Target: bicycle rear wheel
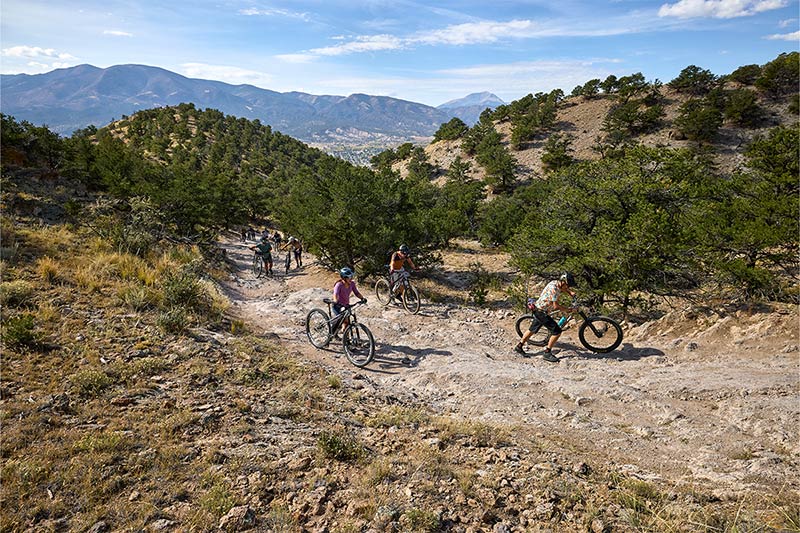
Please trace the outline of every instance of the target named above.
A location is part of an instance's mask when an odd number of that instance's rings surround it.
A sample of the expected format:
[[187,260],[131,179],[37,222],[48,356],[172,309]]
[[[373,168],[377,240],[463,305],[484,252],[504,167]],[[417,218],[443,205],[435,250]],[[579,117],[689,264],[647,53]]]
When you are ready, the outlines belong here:
[[285,274],[288,274],[291,264],[291,253],[287,251],[287,253],[285,263]]
[[409,283],[405,288],[403,292],[402,297],[403,304],[406,310],[412,314],[416,314],[419,310],[421,305],[419,295],[418,289]]
[[252,267],[253,273],[258,279],[263,272],[264,265],[263,264],[263,260],[261,256],[255,255],[253,259]]
[[349,361],[354,365],[358,367],[364,367],[373,359],[375,350],[375,343],[371,331],[363,324],[349,325],[343,335],[342,341],[345,353]]
[[332,336],[328,314],[323,309],[314,309],[307,314],[306,323],[306,330],[307,336],[311,344],[317,348],[323,348],[329,344]]
[[[519,337],[521,337],[529,330],[532,323],[539,321],[531,314],[527,314],[518,318],[515,323],[515,329]],[[528,343],[537,346],[546,346],[550,336],[549,330],[547,328],[540,324],[539,329],[529,338]]]
[[385,278],[381,278],[376,282],[375,286],[375,290],[376,296],[378,300],[382,305],[387,306],[392,300],[392,296],[390,287],[389,283]]
[[612,351],[618,347],[622,341],[623,334],[620,325],[611,318],[603,316],[591,316],[580,327],[578,331],[579,338],[584,347],[596,353],[607,353]]

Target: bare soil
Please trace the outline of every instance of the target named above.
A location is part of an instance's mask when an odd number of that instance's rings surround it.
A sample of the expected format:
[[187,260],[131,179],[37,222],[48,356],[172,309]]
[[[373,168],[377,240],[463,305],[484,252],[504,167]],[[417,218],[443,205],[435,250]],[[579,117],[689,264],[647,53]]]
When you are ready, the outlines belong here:
[[567,329],[555,348],[560,363],[548,363],[538,356],[524,358],[511,351],[517,340],[513,327],[517,312],[499,298],[484,309],[458,303],[458,297],[441,297],[448,292],[463,295],[468,265],[478,258],[488,271],[512,277],[504,255],[486,252],[471,242],[445,252],[440,278],[450,279],[448,286],[434,286],[429,280],[419,280],[423,301],[421,312],[413,316],[397,305],[382,307],[375,297],[372,280],[357,281],[369,304],[358,309],[359,320],[371,328],[377,343],[375,359],[363,370],[350,365],[336,340],[326,350],[313,349],[306,337],[303,320],[312,308],[322,308],[337,277],[306,254],[303,267],[283,273],[282,256],[276,260],[276,277],[256,279],[248,268],[252,254],[243,243],[227,242],[224,246],[235,267],[225,288],[239,315],[255,333],[277,338],[300,358],[345,376],[356,376],[375,389],[426,404],[439,412],[509,427],[522,434],[538,435],[642,478],[680,484],[703,485],[720,497],[739,497],[742,493],[800,489],[800,395],[800,328],[796,306],[777,306],[722,315],[699,313],[689,308],[672,310],[659,319],[636,326],[625,322],[623,346],[606,356],[587,351],[578,343],[576,327]]

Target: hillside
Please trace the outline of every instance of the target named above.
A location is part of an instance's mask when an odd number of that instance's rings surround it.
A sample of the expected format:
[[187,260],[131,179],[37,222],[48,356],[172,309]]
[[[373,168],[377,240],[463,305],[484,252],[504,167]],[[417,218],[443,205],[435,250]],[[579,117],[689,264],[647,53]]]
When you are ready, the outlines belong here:
[[[536,140],[517,150],[511,148],[510,152],[516,163],[516,178],[522,182],[532,179],[543,178],[546,173],[541,162],[545,143],[550,136],[560,133],[566,133],[575,137],[572,146],[574,159],[581,161],[597,160],[602,156],[596,151],[597,139],[603,136],[603,123],[615,100],[607,97],[588,99],[578,96],[568,98],[559,106],[555,126],[548,132],[537,136]],[[788,111],[792,98],[769,98],[761,96],[758,103],[766,110],[766,116],[757,127],[741,127],[729,122],[723,123],[718,133],[707,147],[712,155],[719,171],[728,174],[743,163],[743,151],[747,144],[759,135],[763,135],[775,126],[797,124],[797,116]],[[663,124],[657,131],[639,136],[636,140],[646,146],[661,146],[676,149],[697,147],[697,143],[680,137],[674,125],[674,121],[682,105],[693,97],[663,86],[661,90],[664,97],[664,113]],[[471,163],[470,175],[477,179],[485,179],[485,170],[475,161],[475,157],[464,153],[461,146],[461,140],[448,140],[423,145],[429,161],[436,167],[439,174],[443,175],[457,156]],[[495,125],[506,147],[510,146],[511,126],[510,121],[500,121]],[[398,162],[392,166],[405,173],[405,164]],[[733,83],[730,88],[739,88]]]
[[[708,530],[795,531],[800,523],[797,436],[797,309],[780,305],[716,311],[720,316],[686,306],[648,324],[625,324],[626,345],[613,356],[599,357],[582,351],[569,330],[562,344],[558,366],[511,353],[513,311],[500,291],[491,292],[485,310],[467,304],[469,263],[480,259],[493,274],[508,278],[507,257],[463,242],[445,251],[443,266],[420,282],[425,296],[423,312],[414,317],[395,307],[380,308],[369,290],[370,280],[358,279],[371,302],[359,317],[373,329],[379,344],[376,361],[361,371],[345,363],[335,342],[328,350],[314,351],[303,337],[304,314],[327,294],[334,277],[307,255],[303,266],[273,280],[254,279],[248,268],[250,251],[229,233],[220,234],[222,251],[160,241],[144,255],[121,252],[110,239],[95,236],[109,215],[107,199],[72,181],[28,169],[6,166],[3,173],[3,237],[2,274],[3,349],[0,406],[3,412],[1,519],[5,531],[357,531],[576,531]],[[65,223],[63,205],[81,208],[81,224]]]

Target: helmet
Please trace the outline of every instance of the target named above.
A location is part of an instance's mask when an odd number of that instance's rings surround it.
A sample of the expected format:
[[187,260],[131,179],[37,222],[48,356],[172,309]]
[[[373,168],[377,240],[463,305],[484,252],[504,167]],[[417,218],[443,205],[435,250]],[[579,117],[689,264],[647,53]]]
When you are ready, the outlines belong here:
[[342,267],[344,268],[340,269],[339,273],[342,278],[352,278],[354,274],[354,272],[351,268],[347,267]]
[[560,280],[566,282],[568,286],[572,287],[575,286],[575,279],[573,275],[569,272],[565,272],[560,276]]
[[404,254],[408,254],[409,252],[409,248],[407,245],[403,244],[399,247],[399,251],[403,253]]

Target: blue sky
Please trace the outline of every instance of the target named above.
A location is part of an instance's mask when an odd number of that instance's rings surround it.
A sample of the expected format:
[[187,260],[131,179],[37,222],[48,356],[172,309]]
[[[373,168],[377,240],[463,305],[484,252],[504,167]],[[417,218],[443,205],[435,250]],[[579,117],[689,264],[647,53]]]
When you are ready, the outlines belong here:
[[245,83],[272,90],[344,95],[363,93],[396,97],[435,106],[473,92],[491,91],[507,102],[532,93],[560,88],[567,92],[590,79],[641,72],[649,80],[671,81],[684,67],[693,64],[723,75],[744,64],[764,64],[783,52],[797,51],[800,38],[798,0],[613,0],[608,2],[517,0],[448,1],[376,0],[124,0],[3,0],[0,6],[0,72],[33,74],[86,63],[101,67],[131,63],[157,66],[194,78],[212,79],[234,84]]

